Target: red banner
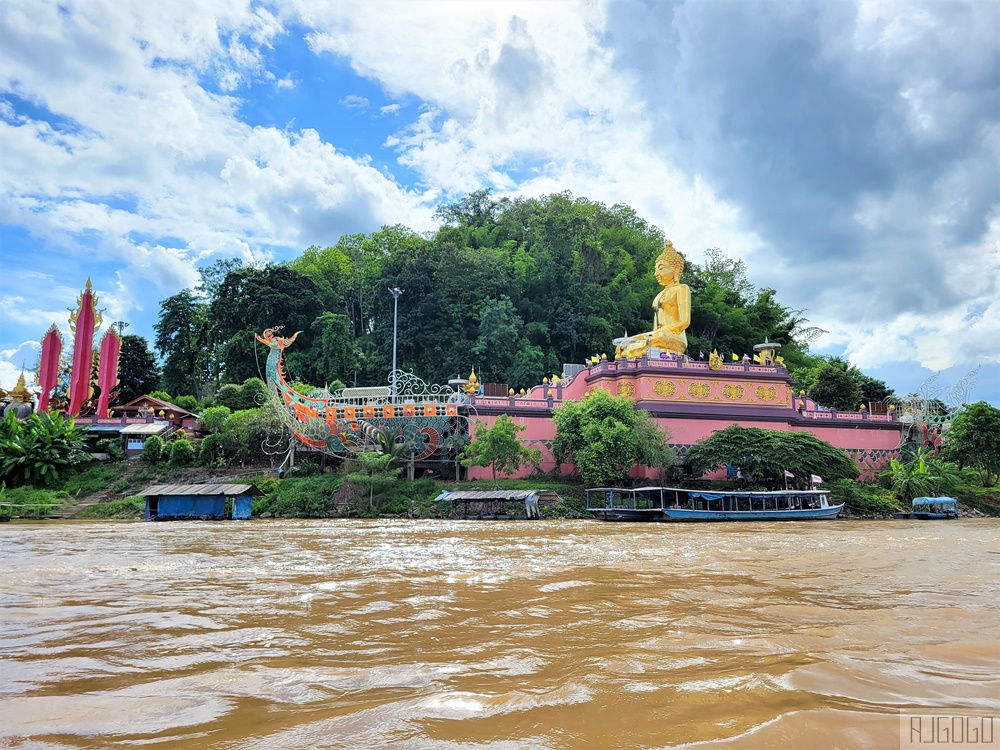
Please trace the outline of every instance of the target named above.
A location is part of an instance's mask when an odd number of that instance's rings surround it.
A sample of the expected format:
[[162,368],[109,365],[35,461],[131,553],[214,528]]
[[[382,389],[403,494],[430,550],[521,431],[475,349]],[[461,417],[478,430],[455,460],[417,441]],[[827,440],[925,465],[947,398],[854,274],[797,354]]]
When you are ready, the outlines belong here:
[[75,332],[73,362],[71,378],[69,415],[78,415],[92,395],[91,380],[91,370],[93,359],[93,340],[96,324],[96,302],[88,278],[87,287],[79,298],[79,309],[70,317],[71,327]]
[[108,417],[109,400],[114,388],[118,383],[119,359],[122,341],[119,335],[113,328],[109,329],[102,338],[100,348],[98,384],[100,388],[100,393],[97,410],[97,417]]
[[40,367],[38,375],[40,392],[37,410],[41,412],[48,411],[51,392],[58,382],[61,355],[63,343],[62,338],[54,323],[43,337],[42,343]]

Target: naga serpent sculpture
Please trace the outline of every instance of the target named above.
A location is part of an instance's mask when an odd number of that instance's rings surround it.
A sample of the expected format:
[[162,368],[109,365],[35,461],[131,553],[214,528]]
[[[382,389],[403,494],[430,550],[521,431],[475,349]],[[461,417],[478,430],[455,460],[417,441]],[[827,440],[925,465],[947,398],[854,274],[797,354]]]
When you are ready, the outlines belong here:
[[319,398],[298,393],[286,380],[282,353],[293,343],[301,331],[286,338],[277,335],[282,326],[265,329],[254,337],[269,348],[265,369],[270,396],[283,422],[302,443],[333,454],[346,455],[377,448],[380,433],[388,433],[409,460],[423,460],[441,449],[457,445],[456,438],[467,430],[467,417],[458,414],[458,404],[462,396],[446,386],[427,386],[412,374],[396,371],[396,400],[389,388],[345,389]]

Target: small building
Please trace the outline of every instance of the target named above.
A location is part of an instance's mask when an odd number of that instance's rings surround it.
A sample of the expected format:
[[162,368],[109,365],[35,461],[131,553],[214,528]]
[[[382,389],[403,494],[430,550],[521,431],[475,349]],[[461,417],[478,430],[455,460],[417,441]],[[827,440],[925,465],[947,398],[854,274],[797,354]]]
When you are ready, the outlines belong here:
[[182,429],[190,435],[198,429],[199,416],[183,408],[169,402],[148,395],[144,395],[125,404],[111,406],[112,416],[123,416],[133,418],[152,415],[159,421],[167,421],[171,427],[171,432]]
[[[166,439],[171,431],[171,425],[167,422],[157,421],[149,423],[128,424],[120,429],[118,433],[122,439],[122,447],[127,457],[135,457],[141,455],[147,439],[154,435]],[[99,430],[106,425],[94,425],[89,428],[94,431]]]
[[247,484],[169,484],[150,486],[141,493],[146,499],[145,520],[222,520],[226,518],[226,501],[231,499],[231,518],[235,520],[250,519],[252,498],[263,494],[256,486]]

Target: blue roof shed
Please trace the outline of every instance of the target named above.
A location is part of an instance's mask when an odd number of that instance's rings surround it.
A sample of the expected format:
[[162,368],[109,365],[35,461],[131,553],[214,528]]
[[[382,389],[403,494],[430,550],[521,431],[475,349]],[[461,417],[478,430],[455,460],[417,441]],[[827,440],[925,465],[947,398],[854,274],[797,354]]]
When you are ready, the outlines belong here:
[[146,499],[146,520],[221,520],[225,518],[226,498],[232,498],[232,519],[250,519],[252,498],[264,494],[253,485],[242,484],[151,485],[141,493]]

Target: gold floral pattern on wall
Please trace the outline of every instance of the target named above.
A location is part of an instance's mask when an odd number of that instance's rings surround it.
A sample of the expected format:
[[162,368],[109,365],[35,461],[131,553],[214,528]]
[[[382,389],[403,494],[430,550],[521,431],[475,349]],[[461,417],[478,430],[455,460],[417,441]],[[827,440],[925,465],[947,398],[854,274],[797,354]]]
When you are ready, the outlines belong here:
[[762,385],[756,387],[755,394],[756,398],[760,401],[771,402],[775,401],[777,397],[777,390],[772,386],[766,386]]
[[694,398],[703,399],[708,398],[711,392],[711,387],[706,383],[698,382],[694,382],[688,385],[687,393]]
[[724,397],[730,400],[743,400],[745,395],[745,389],[741,385],[729,383],[725,385],[722,390],[722,393]]
[[654,393],[665,398],[673,396],[676,394],[677,388],[676,384],[671,381],[656,381],[653,387]]
[[635,396],[635,388],[634,384],[627,382],[622,382],[617,385],[617,393],[618,397],[625,396],[630,398]]

